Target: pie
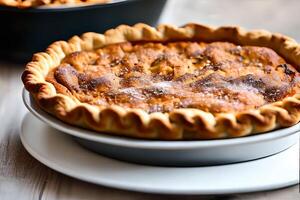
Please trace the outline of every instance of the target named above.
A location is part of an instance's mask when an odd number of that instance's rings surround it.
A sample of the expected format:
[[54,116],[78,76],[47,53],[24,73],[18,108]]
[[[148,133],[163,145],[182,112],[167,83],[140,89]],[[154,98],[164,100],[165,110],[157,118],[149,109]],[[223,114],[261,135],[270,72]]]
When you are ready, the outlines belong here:
[[85,33],[81,37],[75,36],[67,42],[63,41],[55,42],[44,52],[35,54],[22,75],[23,83],[41,108],[64,122],[103,133],[120,135],[138,138],[168,140],[213,139],[239,137],[259,133],[263,133],[276,129],[294,125],[300,121],[300,45],[292,39],[279,34],[275,34],[262,30],[247,31],[238,27],[212,27],[196,24],[189,24],[182,27],[164,25],[154,28],[144,24],[132,26],[122,25],[103,34],[93,33]]
[[106,3],[110,1],[111,0],[0,0],[0,5],[8,6],[12,7],[25,8],[35,7],[42,6],[49,6],[68,5],[89,4],[97,4]]

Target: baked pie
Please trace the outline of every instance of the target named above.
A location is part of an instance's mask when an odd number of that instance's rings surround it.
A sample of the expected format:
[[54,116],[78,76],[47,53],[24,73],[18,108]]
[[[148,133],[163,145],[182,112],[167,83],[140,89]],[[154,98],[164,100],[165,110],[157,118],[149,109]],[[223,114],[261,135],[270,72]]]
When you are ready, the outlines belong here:
[[100,4],[109,2],[111,0],[0,0],[0,5],[9,6],[13,7],[26,8],[42,6],[50,6],[67,5],[71,5],[90,4]]
[[45,52],[35,54],[32,61],[27,65],[22,77],[25,86],[41,108],[63,121],[74,125],[101,132],[139,138],[170,140],[230,138],[265,132],[284,127],[292,126],[300,121],[300,114],[300,46],[295,41],[285,36],[261,30],[247,31],[238,27],[210,27],[197,24],[190,24],[180,27],[165,25],[154,28],[144,24],[138,24],[133,27],[122,25],[103,34],[85,33],[80,37],[76,36],[67,41],[54,42]]

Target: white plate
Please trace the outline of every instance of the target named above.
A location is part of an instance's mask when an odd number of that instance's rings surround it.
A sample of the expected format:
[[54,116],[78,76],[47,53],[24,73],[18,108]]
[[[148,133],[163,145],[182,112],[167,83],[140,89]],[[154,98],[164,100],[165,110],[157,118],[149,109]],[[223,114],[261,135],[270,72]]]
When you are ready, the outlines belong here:
[[111,187],[142,192],[173,194],[220,194],[237,193],[259,191],[279,188],[288,186],[299,183],[299,144],[295,145],[287,150],[276,155],[254,161],[235,164],[224,165],[205,167],[157,167],[132,164],[111,159],[91,152],[83,148],[79,145],[69,136],[51,128],[37,119],[32,114],[27,114],[23,121],[20,134],[22,143],[31,155],[44,164],[55,170],[70,176],[86,181]]
[[251,160],[260,158],[275,154],[288,148],[297,142],[298,138],[299,124],[292,127],[278,130],[263,134],[240,138],[199,141],[153,141],[113,136],[105,133],[98,133],[66,124],[43,111],[37,106],[34,100],[30,97],[29,93],[24,90],[23,95],[24,102],[29,111],[46,123],[54,128],[76,137],[79,142],[87,148],[104,155],[122,160],[145,164],[165,166],[191,166],[210,165],[225,164]]

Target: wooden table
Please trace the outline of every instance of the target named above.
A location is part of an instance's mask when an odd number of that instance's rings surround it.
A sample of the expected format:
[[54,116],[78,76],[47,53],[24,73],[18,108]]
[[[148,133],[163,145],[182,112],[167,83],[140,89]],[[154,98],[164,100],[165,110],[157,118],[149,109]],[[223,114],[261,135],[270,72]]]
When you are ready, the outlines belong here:
[[[22,84],[20,80],[20,76],[25,64],[14,64],[0,61],[0,123],[1,127],[0,132],[0,200],[13,199],[11,200],[43,199],[51,200],[56,199],[143,199],[232,199],[283,200],[289,200],[299,199],[299,185],[278,190],[246,194],[241,194],[221,196],[171,196],[147,194],[118,190],[95,185],[83,182],[66,176],[56,172],[41,164],[27,153],[21,143],[19,137],[19,127],[23,116],[27,112],[22,102],[21,97]],[[299,9],[300,5],[300,1],[296,0],[290,0],[287,2],[279,0],[254,0],[242,1],[228,0],[224,1],[218,0],[170,0],[162,17],[161,21],[180,25],[190,21],[200,22],[204,23],[217,25],[222,24],[239,24],[246,27],[253,28],[267,28],[273,31],[282,32],[300,40],[300,14]]]

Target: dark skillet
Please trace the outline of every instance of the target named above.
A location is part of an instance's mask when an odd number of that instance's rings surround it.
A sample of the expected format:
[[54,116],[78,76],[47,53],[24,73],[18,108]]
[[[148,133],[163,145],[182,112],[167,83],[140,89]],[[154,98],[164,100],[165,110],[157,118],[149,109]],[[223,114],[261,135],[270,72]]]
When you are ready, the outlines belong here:
[[28,61],[31,57],[33,53],[44,50],[50,43],[59,40],[65,40],[74,35],[79,35],[83,33],[92,31],[102,33],[109,28],[113,28],[121,24],[125,24],[132,25],[139,22],[155,25],[167,0],[129,0],[99,5],[94,5],[78,7],[60,8],[44,8],[20,9],[0,6],[0,59],[19,61]]

